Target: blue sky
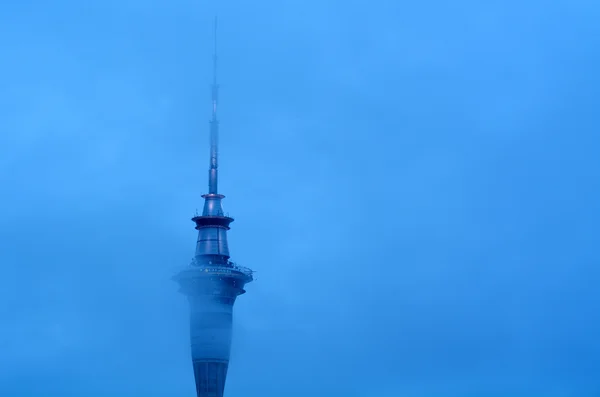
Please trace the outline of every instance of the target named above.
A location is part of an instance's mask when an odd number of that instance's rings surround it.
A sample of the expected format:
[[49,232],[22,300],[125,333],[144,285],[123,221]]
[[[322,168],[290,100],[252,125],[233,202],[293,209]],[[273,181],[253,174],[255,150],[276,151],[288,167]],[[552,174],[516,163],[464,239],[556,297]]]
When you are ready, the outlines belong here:
[[190,219],[207,188],[211,18],[219,13],[221,58],[221,191],[228,196],[224,206],[236,219],[229,236],[234,261],[257,270],[257,279],[236,303],[233,353],[226,390],[227,396],[593,396],[600,392],[599,245],[600,198],[599,31],[600,6],[595,1],[328,1],[225,1],[210,3],[195,0],[9,1],[0,5],[0,217],[0,261],[3,265],[0,280],[0,396],[192,396],[194,389],[189,350],[186,300],[168,278],[193,255],[196,234]]

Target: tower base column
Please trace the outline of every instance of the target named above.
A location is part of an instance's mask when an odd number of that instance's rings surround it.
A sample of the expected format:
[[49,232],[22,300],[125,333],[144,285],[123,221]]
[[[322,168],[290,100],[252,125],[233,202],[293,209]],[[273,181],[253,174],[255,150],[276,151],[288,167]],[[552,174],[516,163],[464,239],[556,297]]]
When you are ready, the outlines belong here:
[[225,383],[228,367],[228,362],[222,362],[193,361],[193,365],[197,394],[197,396],[216,397],[223,397]]

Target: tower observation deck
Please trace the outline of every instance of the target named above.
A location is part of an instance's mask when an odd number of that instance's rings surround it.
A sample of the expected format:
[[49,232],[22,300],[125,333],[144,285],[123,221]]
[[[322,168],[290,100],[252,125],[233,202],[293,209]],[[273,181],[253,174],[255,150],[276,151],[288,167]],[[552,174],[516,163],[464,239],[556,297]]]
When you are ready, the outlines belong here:
[[218,193],[217,185],[218,177],[218,139],[219,125],[217,117],[218,89],[216,74],[216,33],[217,21],[215,17],[215,51],[213,57],[212,116],[210,122],[210,162],[208,180],[208,193],[203,195],[204,203],[202,214],[192,218],[198,233],[195,255],[190,265],[186,267],[173,277],[180,285],[180,292],[186,295],[190,304],[190,320],[191,352],[197,397],[223,397],[230,354],[233,306],[237,296],[245,293],[244,286],[253,280],[252,270],[237,265],[231,261],[227,239],[227,232],[234,219],[223,213],[222,202],[224,196]]

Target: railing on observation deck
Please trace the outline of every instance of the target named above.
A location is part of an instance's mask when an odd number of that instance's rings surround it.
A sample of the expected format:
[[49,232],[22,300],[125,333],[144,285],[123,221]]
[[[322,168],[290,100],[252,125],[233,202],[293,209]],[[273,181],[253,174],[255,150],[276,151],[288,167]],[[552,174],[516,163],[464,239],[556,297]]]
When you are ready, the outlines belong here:
[[[196,210],[193,218],[204,216]],[[223,212],[222,215],[215,215],[217,216],[230,217],[229,212]],[[207,215],[210,216],[216,216],[214,215]]]
[[231,273],[236,272],[241,273],[249,277],[253,277],[254,272],[253,270],[243,266],[241,266],[229,260],[226,265],[212,264],[208,264],[200,263],[193,258],[189,266],[183,268],[179,268],[180,271],[185,270],[190,270],[190,268],[200,269],[207,272]]

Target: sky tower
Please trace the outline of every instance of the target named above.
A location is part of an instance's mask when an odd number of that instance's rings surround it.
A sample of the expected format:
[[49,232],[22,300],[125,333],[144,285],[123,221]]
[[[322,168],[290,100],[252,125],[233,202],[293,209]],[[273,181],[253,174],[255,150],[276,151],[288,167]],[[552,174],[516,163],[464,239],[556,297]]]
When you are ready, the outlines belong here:
[[217,117],[218,92],[217,75],[217,43],[216,39],[217,19],[214,19],[214,40],[212,98],[212,114],[210,122],[210,158],[208,178],[208,193],[203,195],[204,203],[202,214],[192,218],[198,232],[195,254],[190,265],[176,275],[173,279],[179,283],[180,291],[187,296],[190,304],[190,328],[192,361],[197,393],[197,397],[223,397],[224,389],[229,361],[232,331],[232,318],[233,306],[237,296],[245,293],[244,285],[253,280],[252,270],[237,265],[231,261],[227,240],[227,232],[234,219],[223,213],[222,202],[224,196],[218,193],[218,139],[219,125]]

